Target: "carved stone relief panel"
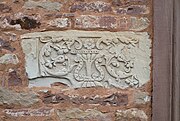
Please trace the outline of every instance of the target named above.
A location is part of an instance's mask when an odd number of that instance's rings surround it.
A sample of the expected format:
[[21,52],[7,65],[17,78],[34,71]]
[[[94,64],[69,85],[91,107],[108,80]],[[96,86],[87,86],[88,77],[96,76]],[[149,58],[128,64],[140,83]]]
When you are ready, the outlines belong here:
[[26,64],[26,71],[28,75],[30,82],[29,86],[48,86],[55,82],[59,82],[73,88],[90,87],[96,86],[109,87],[125,88],[130,87],[139,87],[141,86],[150,80],[150,68],[151,58],[150,60],[151,52],[151,41],[147,32],[110,32],[88,31],[83,31],[69,30],[67,31],[60,31],[38,32],[25,34],[21,36],[22,40],[22,44],[23,50],[25,54]]

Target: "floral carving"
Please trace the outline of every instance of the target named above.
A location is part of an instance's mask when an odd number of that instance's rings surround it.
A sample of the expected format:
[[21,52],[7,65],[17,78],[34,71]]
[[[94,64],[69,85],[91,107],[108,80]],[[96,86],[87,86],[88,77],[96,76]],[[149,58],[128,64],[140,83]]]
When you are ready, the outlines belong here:
[[[56,76],[58,77],[71,75],[76,81],[81,82],[81,86],[84,87],[95,86],[100,85],[98,86],[103,86],[105,75],[105,71],[118,82],[123,81],[130,86],[135,87],[133,86],[138,86],[139,83],[138,80],[132,72],[131,74],[131,69],[133,69],[134,62],[133,61],[134,58],[129,57],[129,52],[130,46],[128,48],[127,45],[130,45],[132,47],[136,46],[137,40],[132,40],[127,42],[118,38],[114,39],[98,38],[78,38],[78,41],[69,39],[59,38],[52,38],[51,41],[46,43],[43,47],[41,51],[40,56],[41,68],[42,76]],[[79,45],[79,49],[76,44],[83,43]],[[74,58],[70,59],[72,55]],[[126,43],[124,45],[121,43]],[[119,50],[120,47],[120,52]]]
[[[63,83],[75,88],[84,87],[100,86],[107,87],[116,87],[120,88],[133,87],[139,87],[142,80],[140,79],[146,79],[146,75],[150,72],[147,70],[141,72],[137,71],[137,68],[141,68],[141,70],[148,69],[149,63],[141,59],[147,58],[146,55],[150,55],[150,51],[143,50],[148,49],[149,45],[142,41],[142,36],[137,34],[131,33],[128,35],[118,34],[120,35],[112,34],[111,36],[99,35],[93,36],[86,34],[87,35],[79,34],[71,36],[71,35],[62,34],[58,36],[46,36],[49,35],[38,37],[38,44],[40,48],[36,53],[38,53],[38,65],[39,75],[36,77],[49,77],[59,79]],[[146,34],[142,34],[144,38],[148,39]],[[131,36],[131,34],[134,35],[136,36]],[[30,42],[35,41],[34,39]]]
[[90,40],[85,41],[84,46],[86,49],[90,50],[94,48],[95,47],[94,40],[92,39],[88,39]]

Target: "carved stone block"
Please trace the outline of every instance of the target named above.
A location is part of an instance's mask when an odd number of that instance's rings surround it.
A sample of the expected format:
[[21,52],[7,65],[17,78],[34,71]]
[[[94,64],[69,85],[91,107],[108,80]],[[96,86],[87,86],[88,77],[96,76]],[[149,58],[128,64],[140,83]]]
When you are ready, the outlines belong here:
[[151,40],[149,39],[149,35],[145,32],[110,32],[88,31],[81,31],[70,30],[66,31],[60,31],[38,32],[25,34],[21,36],[22,40],[22,44],[23,50],[25,54],[26,64],[26,69],[30,82],[29,86],[48,86],[55,82],[60,82],[70,87],[76,88],[85,87],[91,87],[95,86],[110,87],[124,88],[131,87],[139,87],[146,83],[150,80],[150,68],[151,58],[150,60],[151,52]]

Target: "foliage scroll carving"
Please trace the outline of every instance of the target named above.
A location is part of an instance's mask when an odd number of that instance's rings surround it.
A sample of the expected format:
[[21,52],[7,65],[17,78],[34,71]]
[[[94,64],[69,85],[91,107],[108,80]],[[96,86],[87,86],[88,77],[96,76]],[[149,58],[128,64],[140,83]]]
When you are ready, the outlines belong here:
[[[119,32],[115,33],[109,32],[95,32],[73,31],[67,31],[65,32],[45,32],[40,34],[36,33],[32,33],[26,34],[22,36],[23,39],[22,44],[26,57],[26,69],[30,80],[34,81],[33,80],[37,78],[42,78],[46,81],[45,77],[49,77],[51,81],[54,78],[60,82],[74,88],[99,86],[106,87],[114,87],[121,88],[134,87],[138,87],[142,85],[147,82],[150,74],[150,47],[151,43],[149,37],[146,33]],[[30,67],[34,62],[38,62],[36,70],[38,70],[36,74],[30,72],[34,70]],[[26,49],[28,44],[35,43],[35,46],[31,46],[31,52],[26,53]],[[32,59],[35,60],[37,61],[32,61]],[[31,58],[35,56],[36,58]]]

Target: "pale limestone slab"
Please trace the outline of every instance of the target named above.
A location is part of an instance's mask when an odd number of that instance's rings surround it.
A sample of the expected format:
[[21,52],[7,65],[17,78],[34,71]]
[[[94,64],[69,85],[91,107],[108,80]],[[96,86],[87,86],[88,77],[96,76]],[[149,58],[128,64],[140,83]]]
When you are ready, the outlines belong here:
[[30,81],[29,87],[38,86],[48,86],[55,82],[60,82],[70,87],[76,88],[85,87],[101,86],[106,87],[115,87],[120,88],[135,87],[139,87],[145,84],[150,80],[151,46],[151,41],[147,32],[128,32],[86,31],[69,30],[67,31],[58,31],[38,32],[25,34],[21,36],[22,40],[22,47],[25,54],[26,64],[26,70],[28,74]]

